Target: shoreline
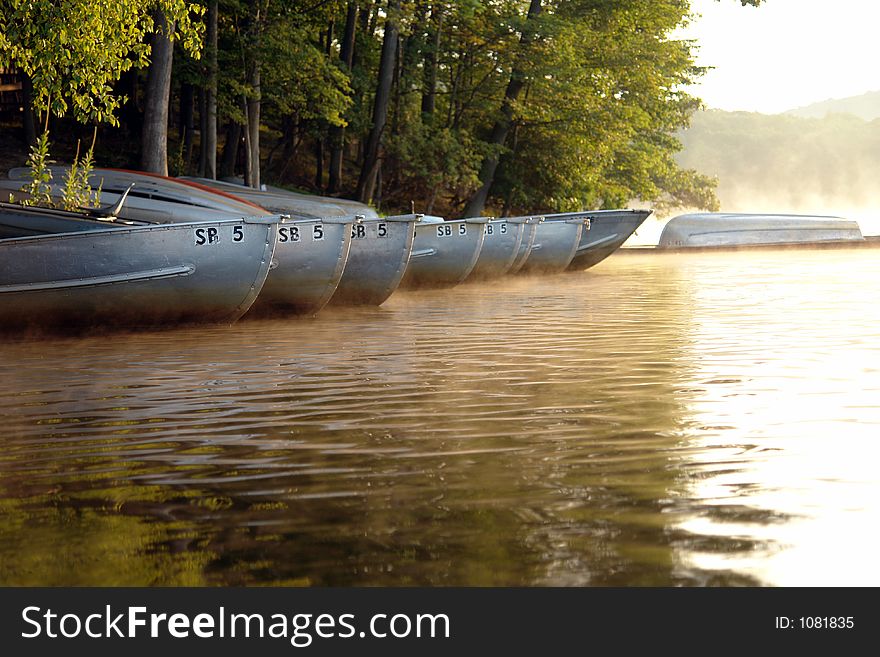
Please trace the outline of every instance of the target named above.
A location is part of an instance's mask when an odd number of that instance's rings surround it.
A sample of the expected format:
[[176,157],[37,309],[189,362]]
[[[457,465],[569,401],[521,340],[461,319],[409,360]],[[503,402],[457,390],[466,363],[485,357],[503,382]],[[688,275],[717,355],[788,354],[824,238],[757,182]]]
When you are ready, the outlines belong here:
[[820,250],[831,249],[866,248],[880,247],[880,235],[870,235],[861,240],[832,241],[824,242],[778,243],[719,246],[679,247],[661,247],[657,245],[647,245],[621,246],[615,253],[625,253],[630,255],[652,253],[666,253],[717,252],[764,250],[795,250],[816,249]]

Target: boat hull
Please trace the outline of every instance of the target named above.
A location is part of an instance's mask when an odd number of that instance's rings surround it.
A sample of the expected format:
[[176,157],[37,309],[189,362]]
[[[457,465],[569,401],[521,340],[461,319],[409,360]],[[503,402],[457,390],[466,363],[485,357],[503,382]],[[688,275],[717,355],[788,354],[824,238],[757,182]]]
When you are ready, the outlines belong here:
[[398,287],[404,275],[413,247],[416,223],[420,218],[416,215],[403,215],[394,217],[376,218],[363,218],[362,223],[351,226],[351,245],[347,262],[338,286],[330,301],[330,305],[382,305]]
[[154,327],[185,323],[234,322],[252,306],[266,280],[277,237],[277,220],[257,218],[250,220],[235,220],[110,228],[4,239],[0,241],[0,326],[4,329],[28,328],[55,331],[76,327]]
[[[222,221],[232,217],[255,216],[271,216],[269,212],[255,206],[248,207],[245,212],[243,207],[235,209],[211,207],[183,202],[158,199],[147,195],[141,196],[130,193],[117,217],[133,222],[156,223],[173,223],[203,221]],[[0,180],[0,191],[5,199],[10,195],[17,201],[27,200],[30,196],[21,190],[18,182],[9,180]],[[113,205],[118,201],[125,188],[115,189],[102,189],[97,200],[102,206]],[[55,183],[50,186],[50,193],[54,201],[60,202],[62,195],[62,185]]]
[[526,218],[523,231],[523,235],[515,257],[513,263],[508,271],[509,274],[516,274],[522,269],[529,255],[537,234],[537,228],[540,222],[540,218]]
[[454,287],[465,280],[475,266],[485,239],[485,226],[488,222],[488,218],[476,218],[426,223],[420,223],[416,228],[412,253],[400,286],[403,289]]
[[[145,172],[121,169],[96,168],[89,175],[89,184],[93,189],[102,191],[102,203],[111,203],[134,182],[124,208],[128,212],[140,212],[151,207],[149,201],[180,204],[185,207],[178,208],[176,217],[168,220],[197,220],[199,218],[179,213],[199,208],[246,215],[271,214],[259,206],[240,197],[189,180],[173,178]],[[51,167],[53,194],[59,198],[69,167],[55,165]],[[10,169],[8,176],[11,182],[19,186],[21,182],[29,179],[29,169],[25,167]]]
[[737,248],[757,246],[771,246],[806,245],[841,242],[864,242],[864,237],[857,222],[838,217],[827,216],[735,213],[695,213],[673,217],[664,227],[658,243],[659,249],[718,248]]
[[[292,219],[278,230],[279,242],[263,292],[248,314],[248,317],[287,314],[315,314],[330,300],[341,278],[350,245],[350,225],[357,220],[351,215],[345,217],[334,216]],[[120,212],[121,217],[130,221],[162,223],[226,219],[246,213],[273,217],[269,211],[248,201],[189,183],[143,173],[100,169],[91,176],[93,184],[103,183],[100,199],[102,204],[113,204],[132,181],[136,184]],[[18,183],[0,180],[0,186],[17,188]],[[56,183],[52,188],[53,195],[60,199],[61,187]],[[72,230],[77,220],[66,217],[55,222],[69,222]],[[278,210],[282,213],[293,213],[289,203]],[[64,169],[52,174],[57,181],[63,179]],[[39,222],[47,223],[51,218],[47,216]],[[85,230],[89,223],[80,221]],[[285,205],[280,199],[275,205]]]
[[581,217],[550,218],[546,216],[544,221],[537,225],[537,230],[534,241],[528,256],[519,272],[525,274],[550,274],[564,271],[569,265],[573,258],[585,227],[586,219]]
[[269,275],[258,298],[248,313],[247,317],[285,314],[313,315],[325,307],[335,292],[341,280],[350,251],[352,222],[344,220],[292,219],[279,228],[278,240]]
[[622,245],[642,224],[652,212],[651,210],[634,210],[625,209],[596,211],[588,215],[590,222],[590,228],[583,233],[574,257],[568,267],[569,270],[584,270],[597,264],[619,249]]
[[379,216],[371,206],[344,199],[338,199],[331,197],[322,197],[299,193],[275,187],[259,190],[232,182],[188,177],[179,179],[185,182],[193,182],[215,190],[223,192],[256,204],[272,212],[289,212],[316,217],[340,217],[358,214],[368,218]]
[[510,219],[492,219],[486,223],[484,241],[476,263],[467,280],[484,280],[502,276],[508,273],[513,266],[525,233],[528,227],[527,219],[519,218]]

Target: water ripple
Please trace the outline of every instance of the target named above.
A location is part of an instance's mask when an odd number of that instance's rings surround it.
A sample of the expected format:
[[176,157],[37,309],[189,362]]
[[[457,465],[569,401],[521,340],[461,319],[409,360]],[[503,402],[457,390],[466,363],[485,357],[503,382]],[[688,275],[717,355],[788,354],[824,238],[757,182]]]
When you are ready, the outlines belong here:
[[[845,251],[615,256],[587,273],[511,279],[444,290],[396,293],[381,309],[330,309],[313,319],[257,320],[224,327],[48,340],[12,340],[0,345],[0,420],[4,426],[0,468],[0,503],[8,520],[0,531],[0,583],[139,583],[240,584],[302,582],[317,584],[541,585],[878,584],[868,532],[880,518],[880,486],[873,466],[880,454],[880,304],[869,302],[880,276],[873,249]],[[818,571],[813,556],[833,550],[847,554],[846,564],[831,574]],[[62,544],[70,561],[49,565]]]

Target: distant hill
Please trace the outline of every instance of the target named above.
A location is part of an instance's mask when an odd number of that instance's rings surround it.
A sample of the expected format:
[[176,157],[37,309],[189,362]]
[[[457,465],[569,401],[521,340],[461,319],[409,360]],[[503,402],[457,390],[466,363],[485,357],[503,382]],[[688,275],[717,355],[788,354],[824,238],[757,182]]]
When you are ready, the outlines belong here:
[[[880,121],[864,119],[850,113],[832,113],[819,118],[804,118],[790,113],[771,115],[756,113],[709,110],[694,115],[689,129],[679,135],[684,147],[677,158],[680,165],[718,179],[717,195],[723,211],[756,212],[784,212],[838,215],[859,221],[865,234],[880,234],[880,140]],[[870,95],[880,105],[880,93]]]
[[880,117],[880,91],[872,91],[861,95],[838,99],[830,99],[786,111],[784,114],[806,118],[823,118],[829,114],[851,114],[867,121],[873,120]]

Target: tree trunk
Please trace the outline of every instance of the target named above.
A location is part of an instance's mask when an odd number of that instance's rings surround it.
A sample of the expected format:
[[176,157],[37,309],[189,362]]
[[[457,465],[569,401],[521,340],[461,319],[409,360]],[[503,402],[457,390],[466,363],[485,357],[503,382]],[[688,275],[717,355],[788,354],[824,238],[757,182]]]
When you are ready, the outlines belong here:
[[23,102],[22,125],[24,141],[28,147],[36,143],[37,136],[35,116],[33,108],[33,85],[29,76],[23,72],[21,73]]
[[218,0],[211,0],[208,4],[206,32],[205,62],[206,66],[206,77],[204,89],[204,114],[202,121],[200,160],[199,172],[201,176],[215,180],[217,172],[217,70],[218,22]]
[[[398,38],[398,27],[390,18],[386,23],[379,69],[378,82],[373,111],[373,125],[368,138],[364,156],[364,160],[357,186],[357,197],[360,202],[368,203],[372,197],[378,171],[379,159],[379,152],[382,136],[387,120],[387,112],[394,72]],[[392,0],[390,10],[395,11],[400,7],[400,0]]]
[[347,12],[343,38],[340,51],[340,59],[345,64],[346,68],[350,70],[353,64],[354,49],[358,10],[358,2],[349,2],[347,8]]
[[[330,126],[328,138],[330,146],[330,157],[327,192],[331,194],[337,193],[342,185],[343,175],[343,159],[345,140],[345,129],[341,126]],[[349,73],[353,64],[354,48],[358,11],[358,2],[348,2],[347,12],[343,38],[340,51],[340,58]]]
[[173,39],[174,26],[169,24],[161,13],[156,18],[156,24],[160,31],[153,34],[151,62],[149,69],[145,102],[144,124],[142,135],[142,151],[141,168],[145,171],[162,175],[168,175],[167,141],[172,62],[173,56]]
[[[127,98],[125,104],[120,107],[118,115],[121,125],[125,131],[125,136],[132,141],[141,139],[143,131],[143,113],[138,101],[140,97],[139,86],[141,86],[136,69],[132,69],[122,74],[118,83],[119,95]],[[141,153],[137,153],[138,160]]]
[[192,84],[186,83],[181,84],[180,98],[179,135],[183,144],[183,170],[178,175],[188,174],[190,171],[190,164],[192,160],[193,142],[193,137],[195,130],[195,88]]
[[[261,61],[257,47],[251,47],[248,56],[249,60],[248,65],[247,82],[250,89],[250,94],[246,100],[246,110],[247,122],[245,138],[246,155],[245,160],[246,165],[245,178],[246,185],[259,189],[261,184],[260,177],[260,132],[261,110]],[[253,43],[259,43],[263,26],[266,19],[266,8],[263,0],[251,0],[251,14],[249,20],[249,30]]]
[[443,15],[442,10],[442,5],[435,4],[432,9],[429,34],[430,42],[425,51],[423,61],[423,90],[421,102],[422,121],[427,123],[432,120],[436,104],[437,66],[441,40]]
[[246,105],[247,113],[246,148],[246,165],[247,171],[246,184],[251,187],[260,189],[260,115],[261,111],[260,88],[260,65],[258,59],[252,62],[249,78],[249,82],[253,95],[247,99]]
[[235,172],[242,131],[242,125],[235,123],[228,123],[226,131],[226,139],[224,144],[218,177],[222,179],[235,176]]
[[314,183],[317,190],[321,191],[323,187],[324,149],[324,141],[322,136],[318,135],[315,139],[315,150],[316,166]]
[[[493,145],[502,145],[505,141],[513,119],[513,105],[520,93],[525,83],[525,76],[518,63],[514,65],[501,108],[501,115],[494,124],[489,143]],[[493,183],[498,163],[498,154],[486,156],[482,164],[479,176],[481,186],[468,202],[464,210],[463,216],[468,217],[479,216],[483,213],[488,196]],[[531,0],[527,18],[531,20],[541,12],[541,0]],[[532,34],[526,26],[520,40],[520,56],[532,38]]]

